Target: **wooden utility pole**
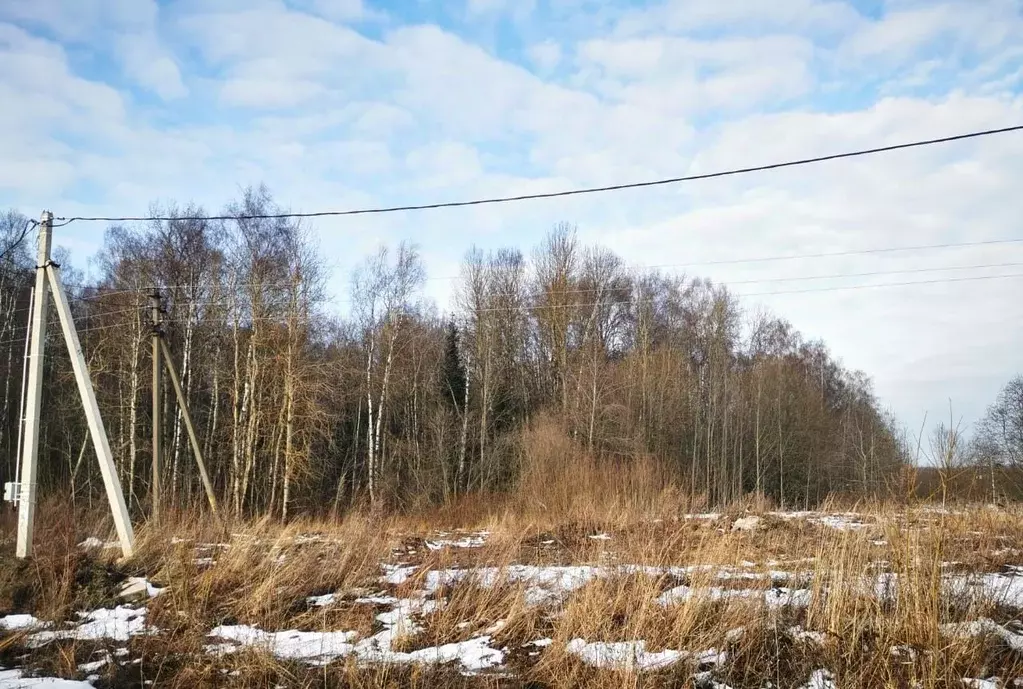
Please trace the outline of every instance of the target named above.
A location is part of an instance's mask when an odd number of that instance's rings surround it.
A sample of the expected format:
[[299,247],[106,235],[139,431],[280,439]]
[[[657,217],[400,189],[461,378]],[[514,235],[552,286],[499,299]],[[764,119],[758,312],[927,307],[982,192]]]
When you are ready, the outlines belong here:
[[163,354],[169,377],[174,389],[200,474],[209,503],[213,512],[217,513],[217,505],[213,488],[206,469],[197,435],[189,412],[185,395],[175,368],[171,354],[165,340],[161,337],[158,341]]
[[150,298],[152,326],[152,467],[151,490],[151,518],[155,524],[159,521],[161,486],[162,430],[161,408],[162,404],[161,363],[161,298],[158,290],[154,290]]
[[47,289],[52,292],[93,442],[124,557],[132,556],[134,536],[109,444],[66,294],[60,279],[59,267],[50,260],[52,214],[44,211],[39,227],[36,281],[32,314],[32,327],[25,427],[25,442],[22,461],[18,530],[16,553],[20,559],[31,554],[38,474],[38,460],[43,364],[46,324]]
[[48,285],[46,271],[50,258],[52,223],[52,213],[44,211],[39,225],[37,261],[32,314],[28,377],[28,394],[25,407],[25,434],[21,460],[19,513],[16,555],[20,558],[26,558],[31,552],[37,488],[37,475],[41,412],[42,389]]

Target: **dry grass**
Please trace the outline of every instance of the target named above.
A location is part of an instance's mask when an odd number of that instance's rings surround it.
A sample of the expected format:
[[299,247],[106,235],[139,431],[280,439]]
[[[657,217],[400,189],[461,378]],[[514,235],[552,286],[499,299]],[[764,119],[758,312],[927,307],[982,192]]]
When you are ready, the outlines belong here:
[[[128,641],[59,641],[31,651],[23,634],[13,633],[0,640],[0,665],[30,667],[49,675],[83,678],[80,665],[127,647],[127,663],[111,663],[96,671],[100,686],[223,686],[534,686],[707,686],[799,688],[818,670],[827,669],[838,687],[961,687],[963,677],[998,677],[1004,685],[1023,675],[1023,655],[996,634],[956,638],[946,625],[989,618],[1006,625],[1020,618],[1021,611],[968,587],[950,594],[947,577],[1000,572],[1023,559],[1023,509],[978,506],[939,512],[924,505],[828,504],[824,512],[856,512],[831,525],[817,522],[819,515],[781,516],[762,500],[751,500],[708,518],[686,518],[701,505],[681,494],[648,464],[607,465],[588,458],[540,427],[528,442],[521,491],[498,498],[471,496],[448,508],[406,516],[352,515],[338,522],[215,521],[186,514],[169,514],[159,527],[140,527],[136,558],[117,563],[115,551],[84,551],[76,545],[87,536],[107,536],[110,525],[86,515],[71,516],[54,505],[41,505],[37,556],[25,564],[10,558],[13,521],[5,522],[6,554],[0,558],[0,612],[30,612],[51,621],[74,619],[74,611],[114,605],[121,580],[140,574],[168,590],[148,603],[149,621],[161,631]],[[408,652],[490,636],[492,647],[505,649],[503,671],[465,677],[458,665],[370,664],[343,657],[323,667],[285,660],[252,646],[221,657],[207,651],[209,629],[222,624],[249,624],[264,630],[355,631],[363,639],[384,629],[377,615],[390,607],[359,601],[372,595],[438,601],[438,608],[414,615],[414,625],[394,640],[392,650]],[[565,649],[574,638],[596,643],[645,641],[647,652],[725,650],[727,658],[715,668],[687,660],[656,670],[595,668]],[[526,566],[589,566],[602,572],[538,604],[532,582],[514,574]],[[467,576],[424,593],[429,572],[495,568],[489,579]],[[783,587],[808,591],[808,605],[783,606],[769,603]],[[416,567],[406,581],[395,585],[381,583],[382,564]],[[482,548],[443,547],[441,542],[473,537],[488,532]],[[732,530],[737,517],[760,515],[756,531]],[[665,605],[658,598],[685,585],[692,594]],[[336,592],[333,603],[316,608],[306,598]],[[877,595],[878,581],[898,581],[888,595]],[[538,648],[529,642],[547,637],[552,643]]]

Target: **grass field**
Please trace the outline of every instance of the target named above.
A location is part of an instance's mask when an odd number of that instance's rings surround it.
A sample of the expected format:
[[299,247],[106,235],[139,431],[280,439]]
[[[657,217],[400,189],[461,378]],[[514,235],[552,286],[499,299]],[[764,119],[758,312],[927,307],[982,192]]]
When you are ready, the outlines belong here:
[[[0,611],[4,612],[0,686],[86,686],[67,683],[24,683],[27,677],[61,677],[103,687],[151,686],[657,686],[817,688],[1011,686],[1023,673],[1023,568],[1023,509],[975,505],[832,505],[815,512],[782,512],[754,503],[715,513],[699,512],[666,494],[643,505],[618,498],[546,506],[475,499],[445,510],[405,517],[357,514],[338,522],[230,523],[173,514],[159,527],[141,526],[136,557],[122,562],[106,543],[108,523],[70,518],[55,505],[42,506],[36,557],[24,563],[13,559],[13,519],[7,519],[0,571]],[[120,593],[127,583],[137,589],[128,601]]]

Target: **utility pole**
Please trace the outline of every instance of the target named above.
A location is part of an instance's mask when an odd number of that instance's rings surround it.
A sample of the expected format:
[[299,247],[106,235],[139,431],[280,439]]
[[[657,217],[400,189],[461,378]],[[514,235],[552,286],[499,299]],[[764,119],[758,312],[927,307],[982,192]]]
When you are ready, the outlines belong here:
[[130,557],[133,552],[134,535],[92,383],[75,326],[66,293],[60,279],[59,266],[50,259],[52,224],[52,214],[47,211],[42,214],[39,231],[36,277],[32,318],[24,447],[22,461],[18,530],[16,553],[20,559],[31,555],[34,518],[37,496],[39,435],[41,416],[42,379],[46,324],[47,289],[51,290],[81,398],[122,550],[124,557]]
[[[26,333],[23,360],[22,382],[18,410],[18,437],[16,449],[14,490],[17,490],[20,500],[20,490],[21,456],[24,445],[25,411],[28,366],[30,353],[31,337],[31,328],[26,328]],[[29,313],[33,312],[35,289],[31,288],[29,298]],[[4,498],[7,499],[6,489]]]
[[50,257],[52,222],[52,212],[43,211],[39,225],[37,261],[31,326],[30,359],[28,371],[28,394],[25,407],[26,411],[24,443],[21,460],[19,515],[16,554],[19,558],[27,557],[31,550],[36,503],[38,458],[41,412],[42,389],[48,285],[46,272]]
[[188,408],[186,398],[169,349],[164,339],[160,337],[158,341],[163,353],[169,377],[176,395],[189,438],[207,497],[213,512],[217,513],[217,505],[213,488],[206,469],[197,435]]
[[130,557],[133,553],[134,534],[113,458],[92,383],[64,288],[60,278],[59,267],[50,260],[47,270],[51,290],[62,328],[94,447],[98,458],[105,489],[124,557]]
[[161,367],[161,352],[160,341],[162,336],[161,325],[161,296],[159,290],[155,289],[150,297],[152,328],[152,468],[151,491],[151,517],[154,523],[158,523],[159,518],[161,491],[162,424],[161,414],[162,402]]

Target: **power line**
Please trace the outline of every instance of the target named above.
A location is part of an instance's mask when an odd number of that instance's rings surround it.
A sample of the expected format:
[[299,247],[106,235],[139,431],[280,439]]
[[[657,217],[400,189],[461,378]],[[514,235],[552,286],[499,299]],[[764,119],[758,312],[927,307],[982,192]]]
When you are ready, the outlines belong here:
[[[831,273],[806,276],[754,278],[752,279],[723,281],[718,284],[727,288],[736,285],[743,285],[767,283],[813,281],[940,272],[1015,267],[1023,266],[1023,262],[1007,262],[951,266],[943,266],[844,273]],[[224,296],[219,298],[203,298],[193,299],[187,298],[169,299],[170,305],[187,307],[235,306],[246,307],[245,303],[229,296]],[[131,313],[148,308],[147,304],[140,302],[133,307],[115,311],[99,311],[77,316],[73,319],[79,321],[91,318],[103,318]],[[131,293],[142,294],[151,288],[133,288],[84,297],[70,297],[73,302],[92,302],[102,296]],[[486,297],[503,297],[522,296],[528,299],[537,299],[545,295],[539,294],[502,291],[486,293]],[[560,291],[557,294],[593,294],[598,288],[574,288]],[[250,285],[236,285],[236,287],[282,287],[291,285],[259,283]],[[160,289],[184,288],[190,285],[164,286]],[[29,310],[25,307],[13,309],[14,314]],[[352,304],[351,300],[343,300],[335,303]],[[587,306],[579,303],[575,306]],[[607,291],[614,291],[613,287]]]
[[704,266],[778,261],[787,260],[824,258],[899,252],[932,250],[1023,243],[1023,238],[988,240],[968,242],[880,248],[874,248],[859,250],[845,250],[841,251],[759,257],[740,259],[726,259],[677,264],[660,264],[645,266],[650,269],[677,267]]
[[930,280],[887,283],[868,284],[826,287],[792,290],[773,291],[754,293],[738,293],[734,296],[742,297],[761,296],[818,292],[842,291],[914,285],[925,285],[1001,279],[1018,278],[1023,277],[1023,273],[1010,273],[1010,274],[934,279]]
[[[989,275],[880,283],[823,287],[819,286],[802,289],[741,293],[732,293],[732,296],[743,298],[761,296],[815,293],[869,289],[982,281],[991,280],[1023,278],[1023,273],[1008,273],[1010,274]],[[635,305],[655,303],[657,298],[644,298],[601,302],[556,304],[545,306],[528,305],[491,307],[478,310],[477,313],[545,311],[560,309]],[[288,319],[284,316],[257,316],[241,319],[238,324],[243,326],[256,321],[269,321],[283,323]],[[86,327],[79,329],[79,333],[85,333],[125,327],[123,322]],[[187,322],[188,317],[178,317],[164,318],[164,323]],[[314,322],[316,318],[303,316],[296,321],[302,323]],[[0,342],[0,346],[22,341],[21,337]],[[132,312],[137,309],[98,315],[115,315]],[[224,327],[230,327],[234,323],[224,322]]]
[[[884,247],[827,252],[779,255],[682,263],[642,265],[634,267],[650,269],[696,267],[702,266],[767,262],[852,256],[913,251],[924,251],[1015,244],[1023,244],[1023,238],[1004,239],[894,247]],[[107,289],[101,288],[93,295],[75,297],[80,301],[93,301],[124,294],[130,294],[153,289],[152,285],[129,288]],[[272,288],[291,287],[293,283],[289,281],[280,283],[271,282],[255,283],[225,284],[223,288],[228,291],[232,289],[268,287]],[[202,285],[192,284],[160,285],[155,288],[162,290],[194,289]],[[427,281],[442,280],[459,280],[462,276],[427,277]]]
[[[736,297],[746,297],[804,293],[829,292],[834,291],[935,284],[1013,278],[1023,277],[1023,273],[1013,273],[1009,274],[976,276],[957,278],[941,278],[929,280],[839,286],[823,287],[813,287],[805,289],[744,293],[730,293]],[[620,306],[656,302],[657,298],[644,298],[604,302],[555,304],[547,306],[497,307],[479,309],[476,313],[485,312],[529,311],[533,310],[542,311],[546,310],[579,308],[603,306]]]
[[[780,261],[840,257],[912,251],[921,251],[1023,243],[1023,238],[1012,238],[1008,239],[986,240],[968,242],[892,247],[871,248],[858,250],[845,250],[830,252],[779,255],[733,259],[725,259],[680,263],[656,264],[641,264],[633,266],[650,270],[666,268],[680,268]],[[427,281],[443,280],[450,281],[462,279],[459,275],[428,277]]]
[[2,261],[12,254],[25,239],[32,228],[38,225],[38,221],[32,219],[28,219],[25,227],[18,238],[11,243],[0,255],[0,261]]
[[730,281],[719,283],[725,286],[740,284],[749,284],[822,280],[861,277],[865,277],[949,271],[982,269],[1023,266],[1021,262],[996,263],[962,266],[956,266],[925,268],[919,268],[884,271],[871,271],[867,272],[790,277],[752,279],[746,280]]
[[496,204],[581,195],[666,185],[766,171],[921,147],[989,136],[1023,130],[1023,125],[1013,126],[972,132],[939,138],[923,140],[859,150],[715,172],[603,186],[571,189],[559,191],[436,203],[330,211],[273,213],[265,214],[243,214],[208,216],[81,216],[54,218],[63,222],[53,227],[64,226],[76,221],[91,222],[195,221],[303,218],[329,217],[377,214]]
[[[810,281],[912,274],[951,271],[974,270],[1023,266],[1023,262],[1010,262],[992,263],[968,265],[928,267],[846,273],[832,273],[807,276],[755,278],[751,279],[722,281],[716,284],[728,288],[734,285],[743,285],[765,283]],[[231,297],[190,299],[186,297],[177,299],[167,299],[173,306],[192,307],[227,306],[246,306]],[[542,293],[498,291],[485,293],[484,298],[521,296],[527,299],[537,299],[543,297]],[[559,290],[557,295],[582,294],[593,294],[601,289],[596,287]],[[333,302],[340,304],[353,304],[351,299]],[[605,291],[614,292],[616,287],[608,287]],[[143,303],[138,308],[147,308]]]

